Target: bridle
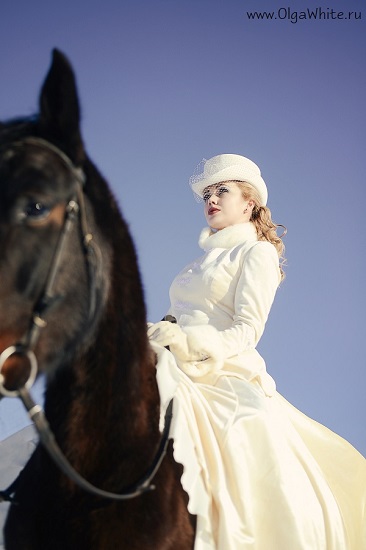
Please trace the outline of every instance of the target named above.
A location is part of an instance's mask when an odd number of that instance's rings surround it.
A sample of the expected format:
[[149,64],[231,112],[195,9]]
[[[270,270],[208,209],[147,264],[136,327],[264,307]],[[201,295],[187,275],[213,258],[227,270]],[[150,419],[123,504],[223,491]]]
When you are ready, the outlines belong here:
[[[101,498],[119,501],[131,499],[155,488],[152,481],[159,469],[167,450],[172,413],[173,399],[166,408],[164,427],[157,450],[150,466],[146,472],[137,483],[116,493],[103,490],[90,483],[77,472],[68,461],[57,444],[42,408],[34,402],[29,392],[36,378],[38,370],[38,363],[34,350],[39,339],[42,329],[48,325],[44,315],[55,301],[54,285],[70,232],[78,217],[80,218],[80,227],[83,251],[88,273],[89,297],[88,323],[92,323],[95,317],[97,306],[98,287],[102,260],[100,250],[89,229],[84,196],[85,175],[81,168],[76,167],[68,156],[56,146],[44,139],[33,137],[28,137],[11,144],[11,148],[23,147],[27,145],[34,145],[57,154],[69,170],[75,183],[75,189],[67,202],[63,224],[57,242],[41,297],[35,305],[31,317],[29,329],[19,343],[14,344],[5,349],[0,355],[0,397],[19,397],[23,403],[38,432],[41,442],[56,464],[73,482],[86,491]],[[7,360],[13,356],[21,356],[29,362],[29,375],[27,381],[14,390],[10,390],[5,387],[2,369]],[[0,492],[0,500],[14,500],[12,495],[15,491],[16,481],[6,490]]]
[[28,145],[34,145],[55,153],[62,161],[71,174],[75,187],[66,204],[63,223],[51,261],[45,283],[41,294],[34,306],[28,330],[24,335],[19,343],[10,346],[3,351],[0,356],[0,392],[3,396],[12,397],[20,396],[18,390],[8,390],[5,386],[1,371],[5,362],[13,355],[22,356],[28,360],[30,368],[29,378],[24,386],[27,390],[33,385],[38,369],[37,361],[34,351],[42,330],[48,325],[45,315],[57,299],[54,287],[56,278],[65,250],[69,234],[79,215],[83,252],[86,262],[88,275],[89,301],[88,323],[91,323],[94,318],[96,310],[99,279],[99,272],[102,263],[100,250],[94,239],[88,227],[83,188],[85,183],[85,176],[81,168],[75,167],[71,160],[57,147],[49,142],[40,138],[29,137],[15,142],[8,146],[10,150],[18,149]]

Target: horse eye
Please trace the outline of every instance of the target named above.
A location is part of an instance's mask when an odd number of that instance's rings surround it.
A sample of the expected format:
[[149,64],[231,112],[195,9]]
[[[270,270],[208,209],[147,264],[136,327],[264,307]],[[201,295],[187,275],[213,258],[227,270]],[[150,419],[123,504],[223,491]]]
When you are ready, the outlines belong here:
[[24,218],[25,218],[31,221],[40,221],[44,219],[48,216],[50,212],[50,208],[40,202],[31,201],[26,204],[24,211]]

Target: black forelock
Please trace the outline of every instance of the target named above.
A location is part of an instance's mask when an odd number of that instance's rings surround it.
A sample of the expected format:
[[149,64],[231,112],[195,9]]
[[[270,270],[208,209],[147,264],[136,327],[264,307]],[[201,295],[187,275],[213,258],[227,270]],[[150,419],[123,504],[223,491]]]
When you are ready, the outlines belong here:
[[34,136],[38,136],[38,115],[34,115],[34,116],[10,119],[10,120],[0,123],[0,147],[4,144],[8,144],[21,139],[25,137]]

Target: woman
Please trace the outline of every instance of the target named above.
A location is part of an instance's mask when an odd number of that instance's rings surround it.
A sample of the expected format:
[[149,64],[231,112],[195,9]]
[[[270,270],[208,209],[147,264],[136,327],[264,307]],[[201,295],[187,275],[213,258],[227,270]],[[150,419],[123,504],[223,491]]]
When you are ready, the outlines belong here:
[[243,156],[223,154],[207,160],[202,173],[190,178],[194,194],[204,201],[204,212],[209,227],[202,231],[199,243],[205,252],[203,256],[186,267],[175,279],[170,290],[171,306],[168,313],[178,322],[161,321],[149,327],[148,334],[159,357],[157,375],[163,404],[174,395],[174,422],[172,432],[175,459],[184,465],[182,483],[189,496],[189,511],[197,516],[196,550],[366,550],[366,460],[346,441],[294,408],[276,392],[275,383],[268,373],[263,359],[255,349],[262,334],[278,286],[283,277],[281,261],[284,248],[267,207],[267,189],[256,164]]

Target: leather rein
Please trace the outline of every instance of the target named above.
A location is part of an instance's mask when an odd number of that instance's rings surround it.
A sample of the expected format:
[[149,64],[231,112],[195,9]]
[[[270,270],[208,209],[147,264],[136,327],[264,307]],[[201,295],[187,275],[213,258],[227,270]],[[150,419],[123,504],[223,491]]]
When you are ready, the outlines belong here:
[[[34,307],[29,330],[20,342],[6,348],[0,355],[0,397],[16,397],[20,398],[37,430],[42,444],[58,467],[67,477],[84,490],[100,498],[118,501],[123,501],[137,497],[148,491],[155,489],[152,481],[158,471],[167,451],[173,406],[173,398],[169,403],[165,413],[164,426],[159,444],[151,464],[146,472],[135,484],[116,493],[103,490],[93,485],[79,474],[68,461],[58,445],[41,406],[34,402],[29,391],[35,381],[38,370],[38,364],[34,349],[39,339],[42,329],[47,326],[47,322],[44,318],[45,312],[50,308],[56,297],[54,293],[54,283],[64,252],[68,236],[76,220],[80,217],[80,225],[84,255],[87,266],[89,282],[89,310],[88,317],[89,321],[93,320],[96,310],[97,301],[96,297],[98,271],[101,267],[101,253],[88,227],[84,197],[85,176],[81,168],[75,167],[71,160],[60,149],[49,142],[40,138],[29,137],[11,144],[15,147],[30,145],[34,145],[57,154],[72,174],[76,189],[66,205],[64,221],[53,256],[42,295]],[[14,355],[24,357],[29,362],[29,375],[27,381],[20,387],[15,390],[10,390],[5,387],[4,377],[1,371],[6,361]],[[17,479],[6,490],[0,491],[0,501],[7,501],[14,502]]]

